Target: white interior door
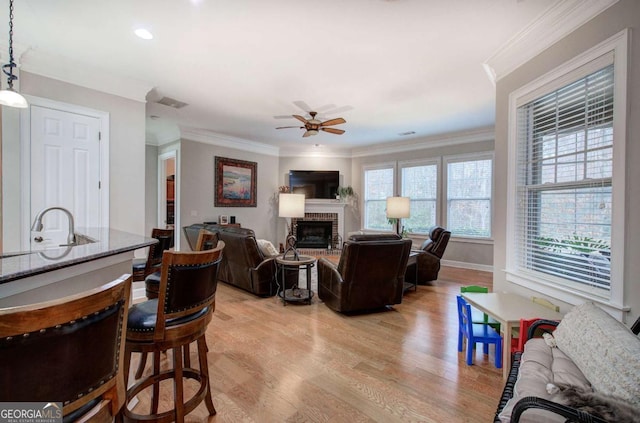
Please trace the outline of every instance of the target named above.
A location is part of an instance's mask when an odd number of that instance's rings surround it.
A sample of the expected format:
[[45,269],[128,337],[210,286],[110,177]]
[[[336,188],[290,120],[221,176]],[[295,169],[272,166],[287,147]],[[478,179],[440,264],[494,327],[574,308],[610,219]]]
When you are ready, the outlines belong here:
[[[55,206],[67,208],[73,215],[76,227],[101,227],[100,162],[100,118],[44,107],[32,105],[30,125],[31,143],[31,208],[31,223],[41,210]],[[66,243],[68,232],[68,218],[62,211],[55,210],[45,214],[43,231],[39,233],[31,232],[31,249],[41,249]],[[41,237],[43,241],[34,241]]]

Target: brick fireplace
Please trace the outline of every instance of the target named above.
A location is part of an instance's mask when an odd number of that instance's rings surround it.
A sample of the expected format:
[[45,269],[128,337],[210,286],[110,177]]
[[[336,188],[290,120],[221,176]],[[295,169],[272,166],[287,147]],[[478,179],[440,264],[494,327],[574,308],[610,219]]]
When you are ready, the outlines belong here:
[[298,243],[301,240],[300,235],[305,235],[298,233],[298,226],[300,223],[302,227],[307,226],[306,234],[310,235],[311,241],[317,242],[317,247],[314,247],[301,245],[300,248],[318,248],[327,249],[328,245],[320,246],[320,242],[315,238],[320,237],[329,236],[324,234],[324,228],[322,235],[317,227],[325,225],[318,225],[317,222],[327,222],[326,227],[330,223],[331,230],[330,234],[331,242],[331,248],[341,248],[341,243],[344,239],[344,210],[346,204],[333,200],[309,199],[305,201],[305,214],[304,218],[293,218],[291,222],[292,233],[298,238]]
[[292,231],[296,236],[299,248],[328,248],[329,244],[333,248],[337,248],[337,244],[342,240],[338,238],[338,217],[336,213],[305,213],[305,218],[300,218],[292,219]]

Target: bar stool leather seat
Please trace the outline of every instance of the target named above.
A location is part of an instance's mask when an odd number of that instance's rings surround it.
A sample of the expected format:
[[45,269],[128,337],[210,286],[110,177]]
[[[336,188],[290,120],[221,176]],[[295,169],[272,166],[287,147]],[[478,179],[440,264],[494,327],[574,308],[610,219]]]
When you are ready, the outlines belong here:
[[148,299],[153,299],[158,297],[159,285],[160,287],[161,271],[157,271],[150,274],[145,278],[145,294]]
[[[148,332],[152,333],[156,329],[158,300],[157,299],[153,299],[132,306],[129,311],[129,315],[127,323],[127,330],[135,332]],[[169,319],[165,322],[167,327],[183,324],[200,318],[210,311],[207,307],[195,313],[174,319]]]

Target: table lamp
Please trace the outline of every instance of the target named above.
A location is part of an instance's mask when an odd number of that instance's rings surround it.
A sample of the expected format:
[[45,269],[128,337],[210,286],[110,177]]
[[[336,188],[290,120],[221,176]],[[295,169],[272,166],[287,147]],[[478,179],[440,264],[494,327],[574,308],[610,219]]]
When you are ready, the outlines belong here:
[[[279,217],[284,217],[285,219],[298,218],[304,217],[305,213],[305,195],[303,194],[279,193]],[[293,255],[294,260],[298,260],[299,258],[297,251],[295,247],[297,242],[296,238],[292,233],[291,221],[287,219],[288,233],[285,244],[286,244],[286,249],[283,255],[284,259],[290,251]]]
[[388,197],[386,201],[386,215],[387,219],[391,219],[395,220],[397,234],[401,236],[401,231],[400,218],[410,218],[410,197],[400,197],[396,196],[394,197]]

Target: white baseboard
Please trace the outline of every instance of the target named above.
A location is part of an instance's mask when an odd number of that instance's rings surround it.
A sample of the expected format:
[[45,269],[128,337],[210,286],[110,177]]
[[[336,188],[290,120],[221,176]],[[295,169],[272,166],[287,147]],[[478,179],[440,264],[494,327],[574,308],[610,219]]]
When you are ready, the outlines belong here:
[[132,304],[133,304],[146,300],[146,292],[145,283],[143,282],[134,282],[132,285]]
[[490,272],[493,272],[493,265],[487,265],[472,263],[463,262],[457,261],[445,260],[441,260],[441,264],[445,266],[474,270]]

